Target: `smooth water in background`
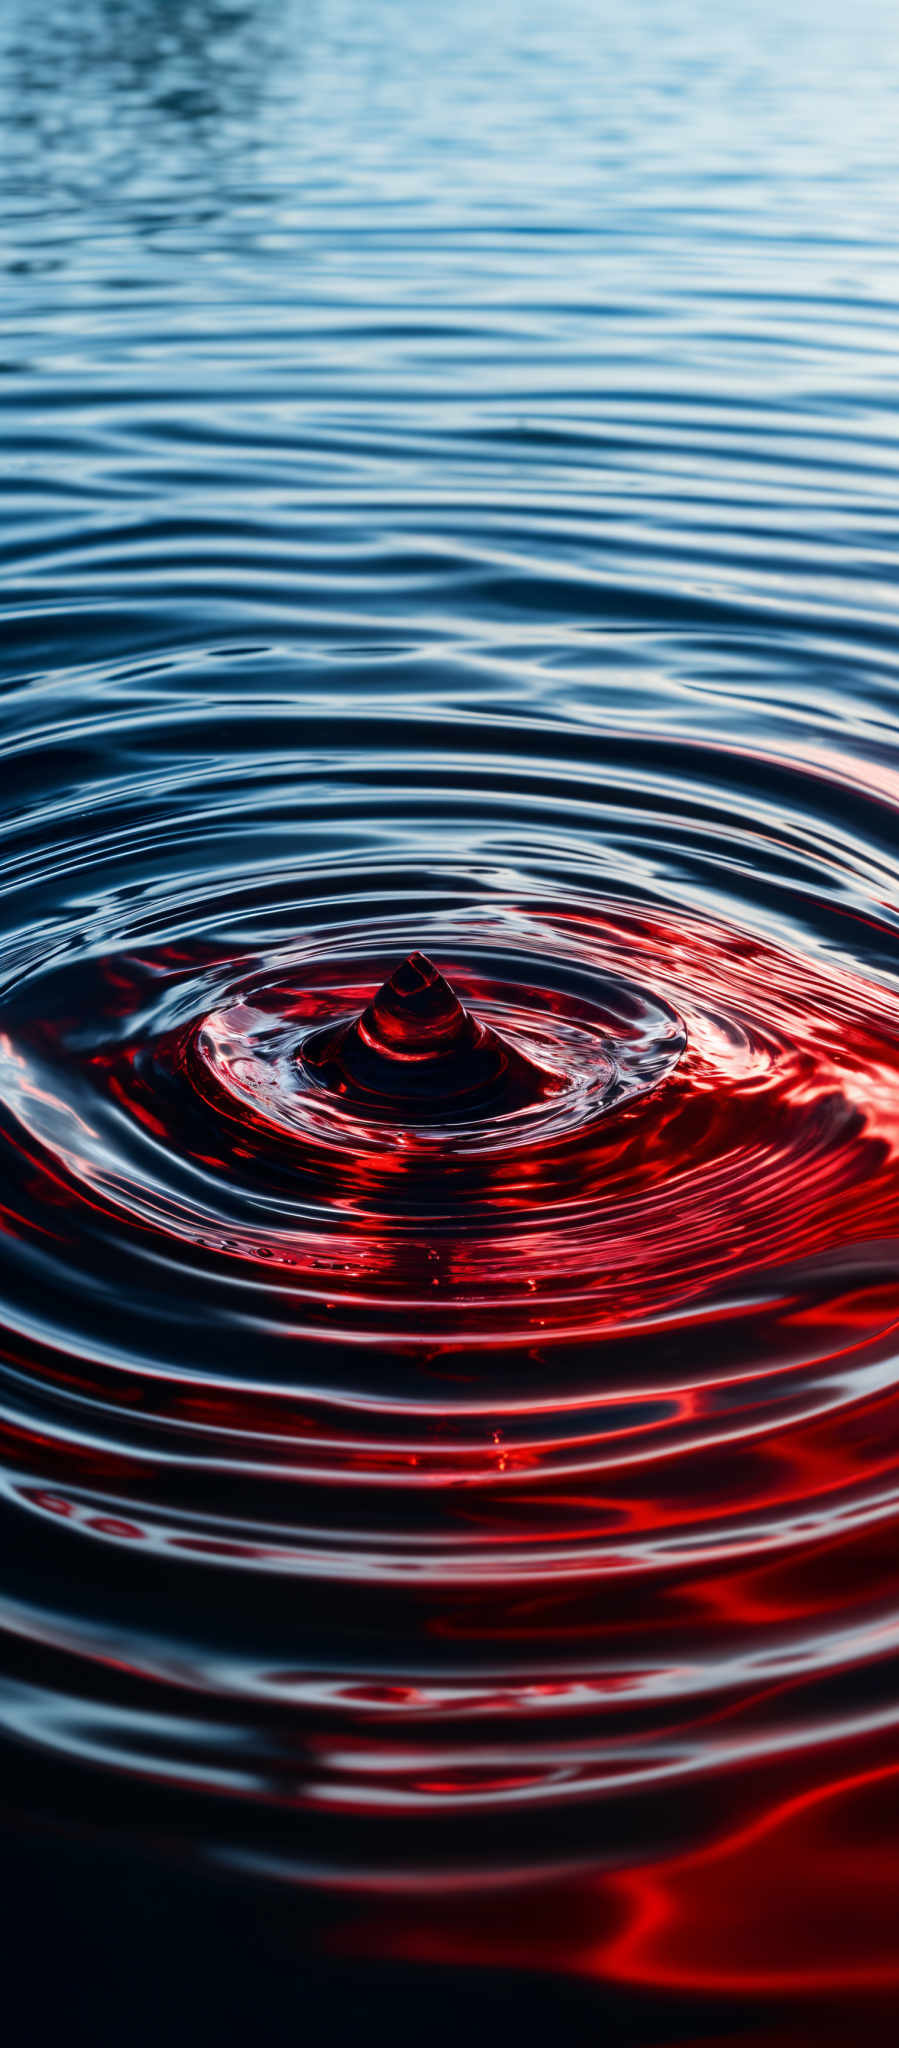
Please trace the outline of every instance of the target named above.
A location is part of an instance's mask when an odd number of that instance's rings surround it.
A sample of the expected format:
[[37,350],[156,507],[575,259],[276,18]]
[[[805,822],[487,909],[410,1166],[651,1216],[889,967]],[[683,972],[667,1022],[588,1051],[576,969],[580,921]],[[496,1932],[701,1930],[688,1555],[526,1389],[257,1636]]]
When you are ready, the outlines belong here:
[[[54,1910],[103,1996],[91,1914],[186,1973],[195,1914],[199,1979],[224,1946],[249,2031],[265,1971],[284,2014],[366,2038],[373,1998],[431,2031],[467,1992],[555,2027],[567,1997],[581,2038],[794,2041],[859,2008],[886,2039],[897,1984],[899,1844],[899,878],[899,16],[891,2],[652,0],[413,4],[413,0],[5,0],[0,11],[0,1208],[0,1713],[4,1836]],[[274,1007],[323,1001],[328,974],[363,999],[399,954],[421,943],[486,1001],[546,987],[569,1034],[611,970],[685,1022],[686,1064],[620,1171],[655,1173],[613,1208],[594,1154],[561,1181],[504,1180],[496,1237],[462,1212],[396,1241],[394,1170],[310,1163],[298,1194],[290,1150],[244,1114],[295,1115]]]

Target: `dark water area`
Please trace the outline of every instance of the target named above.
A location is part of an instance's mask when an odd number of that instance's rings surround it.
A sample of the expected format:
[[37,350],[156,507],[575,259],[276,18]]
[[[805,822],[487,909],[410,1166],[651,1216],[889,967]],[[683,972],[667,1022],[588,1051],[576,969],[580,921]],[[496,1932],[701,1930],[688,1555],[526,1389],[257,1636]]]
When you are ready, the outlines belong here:
[[0,12],[0,1824],[8,1883],[5,1982],[27,1990],[32,2027],[82,2025],[91,2039],[447,2040],[530,2028],[575,2041],[732,2044],[894,2039],[899,1950],[899,16],[883,5],[501,0],[493,8],[326,0],[7,0]]

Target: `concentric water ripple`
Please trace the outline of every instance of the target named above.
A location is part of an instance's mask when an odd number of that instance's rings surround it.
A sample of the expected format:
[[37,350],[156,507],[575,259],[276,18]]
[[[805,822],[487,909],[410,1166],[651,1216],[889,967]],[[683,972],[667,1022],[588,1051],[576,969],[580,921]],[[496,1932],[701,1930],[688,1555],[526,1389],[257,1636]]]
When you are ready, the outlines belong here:
[[[0,853],[0,1711],[5,1813],[105,1835],[332,1899],[327,1938],[358,1953],[571,1971],[680,1996],[895,1992],[896,1773],[899,1754],[899,968],[896,320],[897,28],[872,0],[857,13],[637,9],[614,23],[591,1],[419,14],[410,7],[65,7],[43,0],[4,23],[0,344],[3,814]],[[409,954],[432,959],[521,1084],[427,1105],[342,1091],[322,1056]]]
[[[207,887],[106,886],[101,916],[19,929],[5,989],[1,1087],[9,1226],[4,1255],[7,1502],[41,1525],[42,1542],[104,1553],[143,1555],[166,1589],[127,1618],[128,1707],[109,1686],[109,1598],[72,1593],[65,1616],[17,1604],[9,1625],[71,1669],[62,1693],[15,1686],[8,1717],[34,1740],[127,1769],[131,1782],[164,1778],[223,1794],[224,1842],[244,1840],[247,1803],[355,1816],[351,1839],[315,1830],[316,1860],[339,1872],[378,1860],[378,1828],[388,1827],[390,1864],[483,1877],[480,1835],[465,1836],[464,1814],[488,1806],[506,1864],[557,1867],[562,1812],[567,1858],[582,1856],[604,1795],[823,1742],[829,1726],[826,1683],[892,1646],[882,1528],[895,1512],[895,1376],[899,999],[887,976],[860,973],[847,945],[785,939],[802,891],[781,882],[779,912],[724,920],[660,889],[610,898],[575,856],[543,877],[516,850],[506,815],[509,789],[473,779],[467,881],[448,821],[429,874],[403,856],[407,819],[382,824],[383,864],[361,865],[336,743],[324,767],[331,818],[348,841],[339,874],[303,862],[300,814],[289,872],[246,877],[210,911]],[[301,1079],[303,1039],[359,1010],[416,937],[440,960],[469,1006],[555,1075],[559,1090],[531,1109],[424,1126],[365,1116]],[[691,816],[671,771],[652,826],[662,872],[668,844],[684,865]],[[828,1566],[815,1606],[797,1623],[794,1588],[810,1583],[823,1544]],[[791,1704],[767,1727],[759,1693],[789,1679]],[[763,1612],[742,1613],[746,1571],[765,1579]],[[746,810],[742,835],[764,841],[762,805]],[[293,1584],[307,1587],[298,1663]],[[871,1718],[865,1689],[838,1728]],[[262,1610],[240,1587],[248,1571],[266,1587]],[[298,1762],[296,1710],[314,1720]],[[850,1593],[840,1560],[866,1555]],[[468,786],[460,771],[450,804],[460,814]]]

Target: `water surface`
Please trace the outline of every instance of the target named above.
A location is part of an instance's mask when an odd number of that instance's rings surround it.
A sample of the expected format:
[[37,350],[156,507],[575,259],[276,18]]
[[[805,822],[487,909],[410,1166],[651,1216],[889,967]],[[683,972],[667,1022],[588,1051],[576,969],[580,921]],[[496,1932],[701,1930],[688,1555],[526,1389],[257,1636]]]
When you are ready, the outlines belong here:
[[[245,4],[8,0],[0,16],[0,357],[3,825],[0,858],[2,1722],[4,1822],[31,1874],[24,1916],[49,1896],[100,1999],[99,1920],[144,1954],[151,1896],[173,1972],[218,1978],[251,2024],[265,1983],[283,2022],[300,1994],[350,2038],[423,1999],[433,2025],[469,2023],[487,1989],[509,2015],[635,2041],[844,2038],[848,2013],[887,2039],[896,1978],[899,1097],[899,490],[899,24],[890,5],[603,5]],[[556,1077],[540,1111],[423,1134],[347,1116],[301,1079],[303,1034],[356,1014],[398,960],[424,946],[468,1003]]]

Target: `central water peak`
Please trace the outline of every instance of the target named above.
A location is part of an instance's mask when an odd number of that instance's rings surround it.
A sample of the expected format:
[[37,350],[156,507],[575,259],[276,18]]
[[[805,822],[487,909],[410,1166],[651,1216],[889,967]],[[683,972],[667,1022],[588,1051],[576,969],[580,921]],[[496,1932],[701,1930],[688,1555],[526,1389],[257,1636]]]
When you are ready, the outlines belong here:
[[430,1061],[467,1048],[473,1052],[486,1035],[485,1028],[466,1012],[443,975],[423,953],[415,951],[394,971],[363,1012],[354,1028],[369,1049],[399,1061]]
[[531,1106],[559,1092],[565,1082],[540,1066],[463,1007],[443,975],[423,953],[415,950],[388,978],[358,1017],[315,1033],[301,1046],[301,1062],[315,1082],[371,1113],[404,1121],[434,1121],[507,1112]]

